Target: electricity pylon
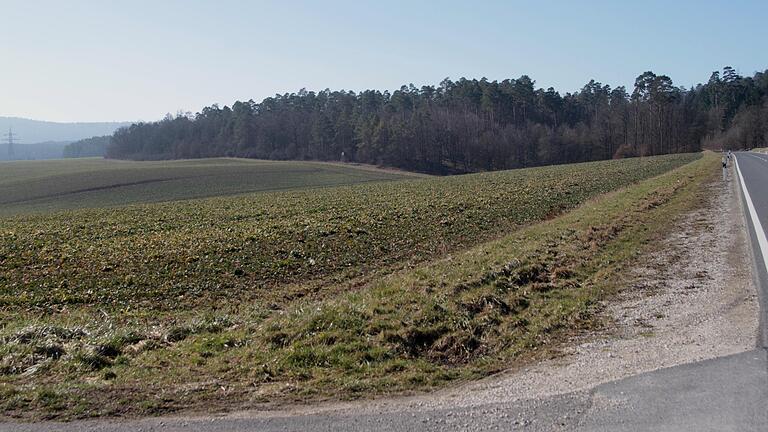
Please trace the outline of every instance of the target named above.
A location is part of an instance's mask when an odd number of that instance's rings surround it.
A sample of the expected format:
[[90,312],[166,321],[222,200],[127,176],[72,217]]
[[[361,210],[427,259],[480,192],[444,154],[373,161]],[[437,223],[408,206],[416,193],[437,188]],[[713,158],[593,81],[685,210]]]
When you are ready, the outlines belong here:
[[12,128],[9,128],[9,129],[8,133],[4,134],[4,137],[8,146],[8,155],[11,159],[14,155],[14,142],[19,140],[18,139],[18,135],[13,133]]

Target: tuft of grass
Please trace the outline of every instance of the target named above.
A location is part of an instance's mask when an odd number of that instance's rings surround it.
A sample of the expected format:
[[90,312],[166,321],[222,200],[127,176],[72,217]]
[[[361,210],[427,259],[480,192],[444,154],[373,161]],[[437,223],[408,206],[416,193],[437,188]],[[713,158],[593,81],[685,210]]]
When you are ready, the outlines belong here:
[[93,371],[98,371],[104,368],[113,365],[110,356],[102,353],[100,347],[87,346],[79,349],[72,353],[70,364],[72,364],[76,367],[78,371],[88,372]]

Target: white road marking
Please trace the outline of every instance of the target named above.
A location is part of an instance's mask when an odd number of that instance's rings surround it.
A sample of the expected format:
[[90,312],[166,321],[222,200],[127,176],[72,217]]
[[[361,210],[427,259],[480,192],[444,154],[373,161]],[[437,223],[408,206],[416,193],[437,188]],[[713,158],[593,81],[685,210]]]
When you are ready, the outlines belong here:
[[768,272],[768,240],[766,237],[765,232],[757,215],[753,202],[749,193],[742,174],[738,164],[738,161],[734,154],[735,166],[740,180],[740,184],[743,191],[752,223],[755,230],[758,243],[763,261],[764,267]]
[[[761,156],[759,156],[753,153],[745,153],[748,155],[756,158],[761,160],[765,162],[768,162],[768,159],[765,158]],[[735,158],[735,155],[734,156]]]

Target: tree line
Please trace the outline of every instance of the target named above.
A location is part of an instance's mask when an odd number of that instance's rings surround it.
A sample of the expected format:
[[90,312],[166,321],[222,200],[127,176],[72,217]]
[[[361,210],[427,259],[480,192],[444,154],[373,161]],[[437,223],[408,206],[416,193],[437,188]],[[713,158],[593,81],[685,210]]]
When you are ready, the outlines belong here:
[[107,147],[110,142],[111,138],[110,134],[105,136],[98,136],[79,140],[69,144],[63,149],[63,158],[101,157],[105,155]]
[[208,106],[195,114],[168,115],[163,121],[135,124],[116,131],[107,150],[107,157],[123,159],[165,159],[227,156],[283,160],[338,160],[390,166],[410,170],[442,174],[514,168],[625,157],[699,151],[703,146],[735,148],[762,145],[768,137],[768,70],[747,78],[739,75],[732,67],[713,73],[708,82],[688,89],[675,86],[669,76],[646,72],[637,77],[631,92],[622,86],[614,88],[592,80],[579,91],[562,95],[553,88],[537,88],[529,76],[499,81],[468,79],[444,80],[437,86],[404,86],[395,91],[308,91],[279,95],[260,101],[235,102],[231,107]]

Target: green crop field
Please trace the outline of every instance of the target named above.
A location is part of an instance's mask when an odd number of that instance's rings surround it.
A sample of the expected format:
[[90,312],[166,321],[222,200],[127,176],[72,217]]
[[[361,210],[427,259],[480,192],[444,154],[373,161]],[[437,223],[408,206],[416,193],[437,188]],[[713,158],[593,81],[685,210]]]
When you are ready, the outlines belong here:
[[408,178],[416,175],[359,167],[325,163],[260,161],[240,159],[215,159],[149,162],[114,161],[97,158],[43,161],[0,162],[0,216],[71,209],[116,206],[131,204],[238,194],[251,192],[296,189]]
[[[717,159],[691,154],[619,160],[439,178],[424,178],[113,207],[82,209],[0,218],[0,407],[6,415],[67,417],[165,412],[202,406],[215,409],[219,400],[228,407],[319,397],[349,397],[430,388],[453,380],[487,375],[527,356],[534,347],[548,345],[564,329],[574,329],[591,321],[591,304],[601,295],[613,264],[632,258],[637,248],[683,208]],[[199,161],[198,169],[223,161]],[[112,206],[116,202],[102,196],[99,203]],[[381,181],[396,175],[375,172]],[[0,187],[11,187],[5,176]]]

